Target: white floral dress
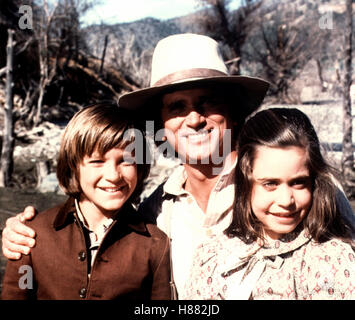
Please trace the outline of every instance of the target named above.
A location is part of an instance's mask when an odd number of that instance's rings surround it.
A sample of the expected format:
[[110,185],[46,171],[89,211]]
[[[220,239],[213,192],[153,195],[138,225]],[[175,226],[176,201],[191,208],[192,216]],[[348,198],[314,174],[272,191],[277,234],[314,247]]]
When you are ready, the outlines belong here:
[[319,299],[355,299],[355,255],[351,246],[337,239],[333,239],[320,244],[312,240],[304,231],[298,234],[291,234],[279,240],[270,241],[267,245],[261,246],[256,243],[248,245],[236,237],[230,238],[224,235],[216,237],[198,247],[194,260],[190,279],[180,297],[182,299],[198,300],[215,299],[240,300],[247,299]]

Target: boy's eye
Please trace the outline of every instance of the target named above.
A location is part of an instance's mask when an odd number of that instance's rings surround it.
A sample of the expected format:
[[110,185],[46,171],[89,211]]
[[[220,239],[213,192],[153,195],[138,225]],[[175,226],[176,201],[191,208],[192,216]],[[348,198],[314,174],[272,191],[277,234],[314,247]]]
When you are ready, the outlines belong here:
[[136,160],[134,155],[131,154],[133,153],[128,152],[123,154],[123,157],[120,162],[121,163],[124,165],[131,165],[136,163]]
[[136,163],[136,161],[134,157],[132,157],[124,159],[121,163],[124,165],[132,165]]
[[103,163],[103,160],[99,159],[92,159],[88,161],[90,164],[96,164]]

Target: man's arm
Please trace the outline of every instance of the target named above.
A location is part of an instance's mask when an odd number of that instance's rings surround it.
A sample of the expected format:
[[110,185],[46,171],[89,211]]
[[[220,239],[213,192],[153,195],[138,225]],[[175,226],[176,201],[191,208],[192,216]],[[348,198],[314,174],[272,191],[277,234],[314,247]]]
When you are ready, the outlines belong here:
[[36,209],[30,206],[25,208],[24,212],[17,215],[6,220],[6,226],[2,233],[2,250],[5,257],[17,260],[21,258],[21,254],[28,254],[30,250],[35,244],[35,231],[29,227],[22,223],[27,220],[31,220],[36,214]]

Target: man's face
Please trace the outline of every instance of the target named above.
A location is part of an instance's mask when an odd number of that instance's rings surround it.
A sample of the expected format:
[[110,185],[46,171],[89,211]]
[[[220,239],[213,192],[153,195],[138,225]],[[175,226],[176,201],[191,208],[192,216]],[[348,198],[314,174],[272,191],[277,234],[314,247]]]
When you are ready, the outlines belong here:
[[223,148],[223,144],[230,149],[234,150],[234,143],[232,147],[232,134],[233,122],[229,114],[229,107],[225,98],[218,94],[214,94],[211,89],[194,88],[165,94],[162,99],[162,105],[161,115],[165,130],[165,134],[169,142],[175,149],[187,164],[206,163],[214,164],[214,154],[224,155]]

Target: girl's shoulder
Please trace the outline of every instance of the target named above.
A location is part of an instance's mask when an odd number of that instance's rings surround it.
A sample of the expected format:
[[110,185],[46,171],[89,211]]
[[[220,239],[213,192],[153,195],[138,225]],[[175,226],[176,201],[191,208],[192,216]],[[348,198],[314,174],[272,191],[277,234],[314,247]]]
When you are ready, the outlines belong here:
[[343,252],[347,252],[354,253],[354,249],[351,244],[337,238],[333,238],[331,239],[321,243],[314,241],[316,240],[311,240],[308,247],[312,248],[312,251],[322,253],[331,253],[338,254]]
[[307,245],[305,252],[305,260],[313,260],[317,263],[319,267],[326,264],[330,265],[332,264],[339,265],[351,265],[355,269],[355,255],[354,248],[350,244],[343,241],[339,239],[334,238],[327,241],[321,243],[311,240]]
[[308,243],[305,251],[305,255],[301,265],[300,274],[304,277],[301,279],[307,279],[302,285],[306,285],[308,296],[314,299],[355,299],[354,283],[355,279],[355,258],[354,251],[350,244],[344,242],[338,239],[332,239],[322,243],[318,243],[313,240]]

